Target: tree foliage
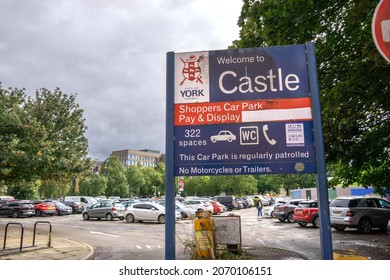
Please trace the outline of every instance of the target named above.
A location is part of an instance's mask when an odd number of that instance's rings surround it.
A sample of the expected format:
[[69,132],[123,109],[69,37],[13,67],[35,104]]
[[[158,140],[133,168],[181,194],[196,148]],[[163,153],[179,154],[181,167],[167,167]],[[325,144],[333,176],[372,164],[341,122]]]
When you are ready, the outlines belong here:
[[95,175],[93,172],[89,172],[85,174],[80,178],[79,189],[79,193],[85,195],[92,196],[103,195],[106,193],[107,185],[107,177],[105,176],[101,176],[98,174]]
[[37,90],[34,99],[29,98],[25,106],[30,118],[38,120],[40,125],[45,128],[44,133],[41,134],[41,139],[40,144],[36,153],[36,157],[40,160],[39,171],[41,171],[41,176],[52,178],[55,176],[62,178],[70,174],[79,174],[88,168],[86,159],[88,146],[88,142],[85,136],[86,128],[83,116],[83,111],[76,102],[76,95],[68,95],[56,88],[54,92],[51,92],[46,89]]
[[138,196],[141,190],[145,184],[145,179],[144,175],[140,166],[129,166],[126,172],[127,181],[129,188],[129,195],[132,196]]
[[333,184],[347,186],[352,183],[358,183],[364,186],[373,186],[378,193],[384,193],[390,180],[390,121],[390,99],[388,98],[390,82],[390,65],[381,57],[374,44],[371,33],[371,20],[378,1],[332,0],[328,1],[310,0],[245,0],[238,23],[240,30],[240,39],[234,42],[232,48],[241,48],[301,44],[311,41],[315,42],[316,46],[323,124],[324,139],[327,163],[332,166],[334,178]]
[[0,87],[0,180],[7,186],[17,185],[21,182],[33,182],[40,180],[47,185],[48,181],[52,187],[62,182],[70,181],[71,176],[79,174],[90,168],[90,161],[86,158],[87,154],[88,142],[84,135],[86,130],[85,121],[83,117],[83,111],[76,102],[76,95],[68,95],[63,93],[57,88],[52,92],[46,89],[37,90],[34,98],[27,98],[24,89],[4,89]]
[[126,172],[126,168],[122,164],[117,156],[111,156],[102,164],[102,174],[106,176],[107,180],[107,187],[105,193],[108,196],[113,196],[128,197],[129,191],[129,187],[127,183]]

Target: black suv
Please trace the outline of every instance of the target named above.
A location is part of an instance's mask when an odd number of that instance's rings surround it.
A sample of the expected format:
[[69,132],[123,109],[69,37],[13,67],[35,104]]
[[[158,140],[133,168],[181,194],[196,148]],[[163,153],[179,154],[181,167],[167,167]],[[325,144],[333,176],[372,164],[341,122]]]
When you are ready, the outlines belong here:
[[17,218],[20,217],[30,217],[35,215],[34,205],[30,202],[22,201],[8,201],[1,205],[0,206],[0,216],[11,217]]
[[238,209],[238,205],[235,196],[217,196],[213,199],[217,201],[228,208],[228,211],[232,211],[233,210]]

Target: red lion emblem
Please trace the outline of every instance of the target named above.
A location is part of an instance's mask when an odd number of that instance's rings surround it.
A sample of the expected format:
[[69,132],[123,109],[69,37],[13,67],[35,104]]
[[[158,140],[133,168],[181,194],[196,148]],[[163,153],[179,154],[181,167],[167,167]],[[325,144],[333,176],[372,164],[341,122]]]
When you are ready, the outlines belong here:
[[182,85],[186,80],[199,82],[203,84],[202,80],[201,71],[201,67],[199,66],[199,62],[204,58],[203,55],[197,57],[194,55],[190,55],[188,59],[184,60],[180,58],[184,64],[184,66],[182,70],[182,74],[184,78],[183,81],[181,81],[180,85]]

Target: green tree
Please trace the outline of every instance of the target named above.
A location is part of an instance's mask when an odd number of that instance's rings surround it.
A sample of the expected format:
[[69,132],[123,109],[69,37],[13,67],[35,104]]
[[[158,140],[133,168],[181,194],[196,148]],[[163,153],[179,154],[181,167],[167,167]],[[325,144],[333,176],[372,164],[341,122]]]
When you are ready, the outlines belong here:
[[41,136],[45,134],[45,129],[38,121],[25,110],[26,95],[23,90],[9,88],[8,90],[2,89],[0,83],[0,181],[7,185],[15,183],[20,186],[19,182],[33,181],[41,176],[38,167],[40,164],[40,160],[36,155],[41,140]]
[[0,179],[9,184],[23,180],[27,181],[38,179],[49,180],[58,179],[62,180],[69,179],[72,174],[77,174],[89,167],[89,162],[86,158],[88,142],[84,135],[86,128],[84,124],[83,112],[75,102],[76,95],[69,96],[56,89],[53,93],[45,89],[36,92],[36,98],[26,98],[24,90],[12,89],[5,90],[0,87],[0,152],[1,156]]
[[86,175],[83,175],[80,179],[79,185],[80,187],[80,191],[79,189],[80,194],[92,196],[105,195],[107,187],[107,182],[108,180],[106,176],[97,174],[92,174],[94,173],[90,172]]
[[185,177],[183,178],[184,182],[184,193],[188,196],[196,196],[213,195],[215,194],[215,190],[211,187],[210,182],[210,177],[208,176],[197,176],[193,177]]
[[384,193],[390,180],[390,121],[390,101],[388,97],[390,88],[390,65],[380,55],[373,42],[371,32],[371,20],[378,1],[362,0],[363,1],[345,0],[315,1],[310,0],[245,0],[238,23],[240,27],[240,39],[234,42],[232,48],[260,47],[281,45],[300,44],[312,41],[316,43],[317,59],[323,122],[324,139],[327,163],[333,165],[335,178],[332,182],[346,186],[352,183],[358,183],[364,186],[373,186],[378,193]]
[[129,166],[126,172],[126,174],[129,190],[129,195],[127,195],[131,197],[134,196],[139,196],[140,194],[140,190],[145,184],[145,179],[144,175],[142,171],[142,167],[140,166]]
[[142,196],[163,195],[164,193],[164,175],[154,168],[150,167],[144,167],[143,166],[142,171],[144,175],[145,183],[141,189],[140,190],[140,195]]
[[282,187],[276,184],[272,183],[272,178],[274,178],[274,175],[257,175],[253,177],[255,177],[257,181],[257,193],[262,194],[279,194]]
[[58,87],[52,92],[44,88],[36,91],[35,98],[28,98],[24,108],[31,118],[38,121],[40,125],[44,127],[44,131],[40,135],[41,138],[35,152],[35,156],[39,161],[38,170],[39,174],[42,179],[69,178],[73,175],[80,174],[84,171],[90,169],[91,162],[87,159],[88,141],[85,136],[86,128],[82,110],[76,102],[76,95],[72,95],[64,94]]
[[117,156],[111,156],[102,164],[102,174],[107,177],[107,186],[105,194],[107,197],[114,196],[127,197],[129,192],[129,187],[127,182],[126,173],[126,168],[122,164]]
[[57,178],[58,179],[52,180],[48,179],[40,181],[39,190],[39,197],[49,198],[54,199],[56,199],[60,197],[64,197],[69,191],[71,188],[71,180],[67,178],[64,178],[67,180],[61,180]]
[[12,185],[8,186],[8,194],[16,198],[21,199],[26,199],[31,200],[40,198],[39,193],[39,185],[37,182],[33,182],[29,181],[29,182],[24,181],[20,181],[18,182],[14,182]]

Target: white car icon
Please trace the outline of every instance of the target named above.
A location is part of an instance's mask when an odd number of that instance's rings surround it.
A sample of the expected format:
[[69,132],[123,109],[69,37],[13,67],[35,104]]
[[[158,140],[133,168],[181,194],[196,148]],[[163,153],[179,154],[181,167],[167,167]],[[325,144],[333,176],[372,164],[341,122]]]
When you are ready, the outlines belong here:
[[215,143],[218,141],[226,141],[231,142],[235,140],[236,140],[236,136],[229,131],[227,130],[221,130],[218,135],[215,135],[211,136],[211,140],[214,144]]

